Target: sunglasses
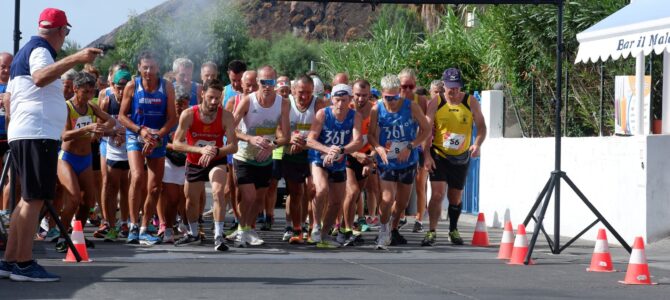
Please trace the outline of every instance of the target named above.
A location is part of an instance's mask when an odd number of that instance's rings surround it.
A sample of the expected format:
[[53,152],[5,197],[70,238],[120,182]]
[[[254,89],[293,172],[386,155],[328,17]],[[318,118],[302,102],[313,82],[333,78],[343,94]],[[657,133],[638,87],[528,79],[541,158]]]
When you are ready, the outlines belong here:
[[276,84],[276,80],[274,79],[259,79],[260,85],[267,87],[274,87]]
[[400,87],[402,88],[400,89],[411,90],[415,88],[415,85],[401,85]]
[[65,31],[65,35],[68,36],[70,32],[70,28],[66,27],[63,27],[63,28]]
[[386,101],[396,101],[400,99],[400,96],[398,95],[388,95],[384,96],[384,98]]

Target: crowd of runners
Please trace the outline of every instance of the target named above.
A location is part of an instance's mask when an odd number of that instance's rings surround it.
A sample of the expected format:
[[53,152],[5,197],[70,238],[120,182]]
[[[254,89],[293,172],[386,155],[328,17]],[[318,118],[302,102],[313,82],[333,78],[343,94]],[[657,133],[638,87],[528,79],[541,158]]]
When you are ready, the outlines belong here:
[[[186,57],[175,59],[171,70],[160,70],[158,57],[150,52],[141,52],[136,67],[119,61],[107,70],[99,70],[89,63],[80,72],[70,68],[79,63],[93,60],[88,58],[68,63],[60,78],[67,117],[59,134],[56,187],[52,202],[68,231],[73,219],[98,227],[92,236],[110,242],[122,240],[129,244],[153,245],[168,242],[178,247],[203,243],[207,239],[213,239],[215,251],[226,251],[229,246],[252,247],[265,244],[256,231],[276,228],[274,213],[280,179],[286,182],[286,221],[283,240],[290,244],[312,244],[321,249],[368,244],[381,251],[408,242],[397,230],[407,222],[405,213],[414,187],[416,191],[417,210],[412,232],[425,232],[421,246],[433,246],[445,192],[448,199],[449,237],[452,244],[463,244],[457,226],[462,207],[461,198],[470,158],[478,156],[487,131],[479,104],[473,96],[463,91],[462,73],[456,68],[445,69],[441,80],[433,81],[428,89],[417,87],[415,70],[405,69],[374,82],[338,73],[328,85],[314,73],[290,78],[277,73],[271,65],[252,70],[242,61],[234,60],[227,64],[227,73],[220,76],[215,61],[196,66]],[[12,55],[3,52],[0,56],[0,92],[4,92],[1,130],[13,122],[21,122],[22,130],[29,131],[40,122],[14,116],[9,108],[20,111],[22,104],[12,103],[21,87],[9,80],[10,67],[25,68],[20,61],[12,64]],[[53,242],[58,252],[68,251],[64,236],[48,213],[41,221],[37,238]],[[8,186],[4,187],[1,215],[5,224],[9,224]],[[17,186],[25,200],[33,190],[20,185],[27,181],[19,166]],[[379,230],[375,241],[364,242],[360,232]],[[8,150],[6,131],[0,131],[0,155]],[[213,218],[213,236],[206,236],[203,219]],[[211,186],[212,207],[206,207],[206,182]],[[69,34],[69,23],[59,28],[59,34]],[[426,199],[427,181],[431,184],[431,199]],[[100,55],[99,50],[88,48],[88,56]],[[422,222],[427,209],[429,222],[426,229]],[[196,67],[200,68],[200,79],[192,78]],[[87,247],[95,247],[90,235],[86,240]],[[472,137],[473,125],[478,129],[476,137]],[[33,55],[29,53],[31,72]]]

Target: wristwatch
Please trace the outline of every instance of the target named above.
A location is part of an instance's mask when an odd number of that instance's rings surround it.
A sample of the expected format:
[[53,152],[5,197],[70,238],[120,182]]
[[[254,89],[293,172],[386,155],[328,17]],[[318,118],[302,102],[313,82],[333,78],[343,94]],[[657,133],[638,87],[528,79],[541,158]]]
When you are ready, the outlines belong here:
[[342,145],[340,148],[340,154],[344,154],[345,149]]
[[410,143],[408,143],[406,147],[408,150],[413,150],[414,148],[414,146]]

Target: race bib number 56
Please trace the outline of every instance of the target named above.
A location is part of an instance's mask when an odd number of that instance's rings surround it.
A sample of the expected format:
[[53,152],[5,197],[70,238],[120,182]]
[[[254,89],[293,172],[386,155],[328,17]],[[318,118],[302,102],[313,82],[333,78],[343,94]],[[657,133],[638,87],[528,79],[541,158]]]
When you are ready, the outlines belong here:
[[447,149],[458,150],[463,148],[465,143],[465,135],[461,134],[451,133],[445,133],[443,136],[443,147]]

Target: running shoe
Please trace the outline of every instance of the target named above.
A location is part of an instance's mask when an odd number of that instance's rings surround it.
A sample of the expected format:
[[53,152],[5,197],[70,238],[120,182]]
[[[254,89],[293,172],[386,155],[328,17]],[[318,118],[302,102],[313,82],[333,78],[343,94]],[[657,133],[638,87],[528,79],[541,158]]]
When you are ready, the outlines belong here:
[[172,243],[174,244],[175,242],[173,229],[172,228],[168,228],[164,231],[162,239],[162,243]]
[[108,233],[109,229],[110,229],[108,224],[106,223],[105,223],[100,226],[99,226],[98,230],[95,231],[93,235],[96,238],[104,238],[107,233]]
[[140,239],[139,230],[136,226],[133,230],[130,230],[127,236],[127,244],[140,244],[139,237]]
[[3,260],[1,260],[0,263],[0,278],[9,278],[15,264],[14,263],[10,263]]
[[407,240],[401,235],[397,229],[393,229],[391,232],[391,236],[390,245],[394,246],[398,245],[402,245],[407,244]]
[[349,231],[344,234],[345,236],[344,242],[341,244],[344,246],[352,246],[356,245],[356,237],[353,233],[353,231]]
[[0,212],[0,216],[2,223],[6,226],[4,227],[9,228],[10,222],[10,213],[7,211],[3,211],[5,210],[1,211]]
[[370,217],[369,215],[366,219],[366,222],[370,228],[371,229],[377,229],[380,225],[380,221],[378,216]]
[[388,250],[388,246],[390,243],[390,239],[388,227],[390,226],[386,224],[382,224],[380,227],[379,232],[376,243],[375,249],[378,250]]
[[273,218],[274,217],[269,215],[265,217],[264,220],[263,224],[260,229],[262,231],[270,231],[272,227],[273,222],[274,222]]
[[[234,240],[234,236],[233,234],[238,230],[239,224],[240,223],[234,222],[233,222],[228,230],[225,231],[226,239],[231,241]],[[228,239],[227,237],[231,235],[233,235],[233,237],[232,239]]]
[[66,253],[68,249],[68,246],[64,238],[59,238],[55,246],[55,248],[56,252],[61,253]]
[[434,231],[427,231],[422,241],[421,242],[421,246],[432,246],[435,244],[436,240],[436,232]]
[[202,216],[205,217],[212,217],[213,215],[213,208],[210,208],[210,209],[204,212]]
[[247,234],[248,236],[248,231],[237,230],[235,234],[234,242],[234,246],[240,248],[245,248],[249,246],[248,242],[247,241],[248,239]]
[[116,228],[110,228],[106,235],[105,234],[104,241],[107,242],[115,242],[118,237],[118,230],[117,232]]
[[300,231],[295,231],[297,232],[293,232],[292,235],[289,240],[289,244],[304,244],[305,240],[303,239],[302,232]]
[[93,209],[89,214],[88,222],[92,225],[96,227],[99,227],[101,224],[101,219]]
[[333,237],[336,237],[338,234],[340,230],[340,228],[339,224],[335,224],[337,225],[335,226],[330,230],[329,235]]
[[365,242],[365,241],[362,236],[363,235],[357,234],[353,234],[354,238],[354,246],[360,246],[364,244]]
[[158,232],[158,230],[156,226],[155,226],[151,223],[149,223],[146,229],[146,232],[149,233],[154,234]]
[[54,227],[54,228],[49,229],[48,233],[47,231],[45,238],[43,239],[48,242],[53,243],[57,241],[61,234],[60,233],[59,229]]
[[345,233],[338,230],[338,232],[335,241],[340,244],[344,244],[346,240],[346,236]]
[[196,244],[200,244],[201,240],[199,236],[194,236],[190,234],[186,234],[181,238],[175,242],[174,241],[174,246],[176,247],[190,245]]
[[[235,230],[225,236],[225,239],[229,241],[235,241],[237,237],[241,231],[239,230]],[[227,230],[226,234],[228,232]]]
[[159,227],[160,225],[160,221],[159,219],[155,214],[153,218],[152,217],[152,221],[151,225],[155,226],[153,227]]
[[420,233],[423,232],[423,226],[421,222],[417,221],[416,220],[413,226],[412,232],[416,233]]
[[[316,244],[317,243],[321,242],[322,238],[321,237],[321,230],[320,225],[317,225],[316,227],[315,225],[311,232],[310,238],[311,242]],[[308,242],[309,243],[310,243],[309,239]]]
[[336,249],[341,247],[341,244],[340,244],[336,242],[327,240],[323,240],[323,241],[316,243],[316,248],[319,249]]
[[15,264],[9,277],[11,280],[16,281],[45,282],[50,282],[59,281],[60,277],[54,274],[48,272],[34,260],[33,260],[31,265],[25,268],[21,268]]
[[129,228],[127,224],[128,223],[124,223],[119,226],[118,231],[117,229],[120,238],[127,238],[129,235]]
[[221,236],[215,236],[214,241],[214,245],[215,243],[214,249],[217,251],[228,251],[229,249],[229,247],[225,245],[224,240],[225,239]]
[[449,236],[452,243],[452,244],[457,245],[463,245],[464,243],[463,239],[462,239],[458,230],[452,230],[454,231],[450,231]]
[[288,226],[285,229],[285,231],[282,237],[282,241],[289,241],[293,235],[293,231],[292,227]]
[[147,245],[151,246],[152,245],[159,244],[161,241],[162,240],[158,237],[152,235],[147,232],[143,233],[142,232],[139,236],[140,244],[143,245]]
[[408,222],[406,217],[401,219],[400,219],[398,227],[398,229],[400,229],[405,226]]
[[[45,217],[41,219],[40,226],[40,230],[45,232],[49,230],[50,226],[49,227],[49,222],[48,218]],[[4,217],[3,220],[3,222],[6,226],[9,225],[9,220],[5,221]],[[8,214],[7,217],[9,216]]]
[[367,218],[361,217],[358,220],[358,226],[360,231],[362,232],[366,232],[370,231],[370,226],[367,224],[366,219]]
[[180,222],[178,226],[178,232],[182,234],[188,234],[189,231],[188,226],[187,226],[181,222]]
[[249,245],[254,246],[260,246],[264,244],[264,241],[259,237],[257,232],[253,229],[248,231],[246,236],[247,240],[246,240]]

